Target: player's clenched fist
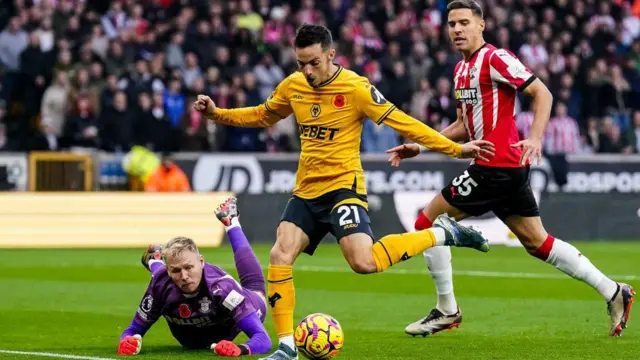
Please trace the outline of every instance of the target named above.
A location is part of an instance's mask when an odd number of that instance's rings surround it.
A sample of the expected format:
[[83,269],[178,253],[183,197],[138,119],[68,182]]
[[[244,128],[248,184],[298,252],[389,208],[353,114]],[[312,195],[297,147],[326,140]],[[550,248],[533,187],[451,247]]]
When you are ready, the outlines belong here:
[[203,95],[198,95],[197,100],[194,102],[193,107],[196,111],[200,112],[207,116],[212,116],[215,112],[216,106],[213,100],[209,96]]
[[225,340],[220,341],[220,342],[212,344],[211,348],[217,355],[225,357],[238,357],[242,355],[249,355],[248,349],[244,346],[239,346],[232,342]]
[[120,342],[118,350],[118,355],[135,355],[139,353],[141,349],[142,341],[142,337],[137,334],[132,336],[129,335],[124,337]]

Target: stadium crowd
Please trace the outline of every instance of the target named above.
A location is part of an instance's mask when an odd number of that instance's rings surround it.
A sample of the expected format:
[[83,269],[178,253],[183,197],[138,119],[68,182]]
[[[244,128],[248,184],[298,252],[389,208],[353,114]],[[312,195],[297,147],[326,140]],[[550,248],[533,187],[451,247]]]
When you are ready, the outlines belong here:
[[[441,130],[457,117],[452,87],[453,68],[460,57],[447,40],[446,0],[298,0],[147,0],[143,1],[57,0],[16,0],[0,10],[0,151],[51,150],[74,148],[126,151],[136,143],[157,151],[299,151],[296,121],[291,117],[268,129],[243,129],[210,124],[189,106],[197,94],[210,94],[221,108],[259,105],[286,75],[296,70],[296,63],[291,44],[297,26],[305,22],[325,24],[334,34],[338,52],[337,63],[367,77],[392,103],[433,127]],[[554,0],[489,0],[482,2],[486,20],[485,40],[516,53],[553,91],[555,106],[544,143],[547,153],[640,153],[640,1]],[[362,151],[378,153],[403,141],[392,129],[367,121],[363,130]],[[517,124],[525,137],[532,120],[528,98],[519,98]]]

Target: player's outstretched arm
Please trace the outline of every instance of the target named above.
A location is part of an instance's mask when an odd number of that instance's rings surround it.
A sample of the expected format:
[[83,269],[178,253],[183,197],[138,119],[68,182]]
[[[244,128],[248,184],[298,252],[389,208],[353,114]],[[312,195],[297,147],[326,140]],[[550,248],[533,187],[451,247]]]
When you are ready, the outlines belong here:
[[286,91],[288,91],[288,77],[277,87],[267,101],[259,106],[230,109],[225,109],[217,108],[214,102],[209,96],[203,95],[198,95],[197,100],[193,103],[193,108],[203,114],[209,119],[221,124],[240,127],[268,127],[276,123],[291,114],[293,110],[290,105]]
[[142,344],[142,338],[156,321],[159,319],[161,306],[159,301],[155,300],[151,292],[151,284],[145,293],[137,311],[132,320],[131,324],[125,329],[120,338],[118,349],[118,355],[135,355],[140,352]]
[[488,156],[493,156],[493,144],[487,141],[478,140],[462,145],[459,144],[447,138],[418,120],[397,109],[395,105],[387,101],[381,93],[363,77],[356,85],[356,103],[360,111],[379,125],[383,123],[397,131],[406,137],[428,149],[442,153],[452,157],[463,158],[475,158],[484,159]]
[[121,334],[118,350],[118,355],[136,355],[140,352],[142,345],[142,338],[149,329],[151,325],[147,326],[144,324],[139,322],[134,318],[132,322],[128,328]]
[[540,164],[542,157],[542,139],[549,120],[553,101],[553,96],[544,83],[540,79],[536,79],[523,90],[523,94],[533,97],[533,106],[532,104],[534,119],[531,128],[529,138],[522,140],[515,144],[510,145],[513,147],[522,147],[524,151],[521,158],[521,165],[525,165],[528,162]]
[[230,341],[222,341],[211,346],[212,350],[220,356],[231,357],[237,357],[245,355],[265,354],[271,350],[271,340],[260,319],[255,312],[253,312],[241,320],[238,324],[239,328],[249,337],[249,340],[243,344],[237,345]]
[[[488,159],[494,155],[495,149],[493,143],[483,140],[475,140],[461,145],[451,140],[414,118],[400,111],[397,110],[390,113],[384,121],[384,123],[399,132],[404,136],[412,140],[426,149],[439,152],[452,157],[461,158],[473,158],[488,161]],[[417,151],[420,152],[420,146]]]

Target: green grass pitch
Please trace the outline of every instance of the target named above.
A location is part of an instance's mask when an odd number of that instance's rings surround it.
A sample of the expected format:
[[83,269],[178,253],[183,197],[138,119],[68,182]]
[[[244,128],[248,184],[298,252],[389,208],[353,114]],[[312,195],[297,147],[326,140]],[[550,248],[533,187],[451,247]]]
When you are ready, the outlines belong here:
[[[493,247],[487,255],[467,249],[454,249],[455,292],[464,317],[461,328],[424,338],[406,336],[403,331],[407,324],[425,315],[435,303],[435,290],[421,257],[412,259],[393,268],[394,272],[367,276],[351,274],[336,245],[326,242],[313,257],[301,256],[294,274],[297,298],[295,320],[313,312],[325,312],[337,318],[345,330],[345,347],[337,359],[494,359],[555,359],[638,359],[640,355],[640,313],[632,314],[629,326],[620,339],[607,337],[608,321],[605,303],[596,292],[584,284],[564,276],[550,266],[530,257],[520,248]],[[149,273],[140,266],[139,259],[142,249],[78,250],[12,250],[2,249],[0,256],[0,350],[39,352],[117,359],[116,350],[120,333],[128,325],[149,280]],[[607,274],[623,276],[627,282],[640,289],[640,243],[601,243],[576,243],[577,247]],[[162,318],[144,338],[142,351],[136,359],[208,359],[215,355],[207,351],[190,352],[182,350],[169,333]],[[223,266],[235,276],[230,246],[215,249],[202,249],[206,260]],[[35,355],[0,353],[0,359],[46,359]],[[257,245],[255,249],[263,265],[267,265],[269,246]],[[272,324],[267,319],[267,327],[275,342]]]

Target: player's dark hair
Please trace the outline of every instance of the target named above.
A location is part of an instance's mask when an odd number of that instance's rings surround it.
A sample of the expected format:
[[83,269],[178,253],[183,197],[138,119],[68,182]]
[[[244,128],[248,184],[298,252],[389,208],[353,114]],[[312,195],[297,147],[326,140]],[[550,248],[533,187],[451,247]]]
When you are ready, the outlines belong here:
[[326,51],[332,46],[333,42],[332,36],[330,30],[324,26],[313,24],[304,24],[297,29],[294,44],[295,48],[305,48],[317,44],[321,44],[322,49]]
[[460,9],[467,9],[471,10],[473,14],[483,19],[483,11],[479,3],[474,0],[454,0],[447,5],[447,13],[453,10]]

